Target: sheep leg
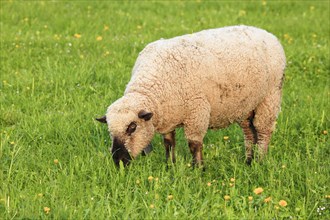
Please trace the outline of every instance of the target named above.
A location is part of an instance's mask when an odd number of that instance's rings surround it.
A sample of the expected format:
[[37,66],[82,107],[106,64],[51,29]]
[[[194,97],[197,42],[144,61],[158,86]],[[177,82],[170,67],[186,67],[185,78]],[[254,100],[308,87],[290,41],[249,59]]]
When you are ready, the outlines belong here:
[[253,120],[253,124],[255,128],[257,133],[257,137],[258,155],[261,161],[266,154],[268,150],[268,146],[273,131],[275,127],[275,122],[277,118],[278,114],[280,110],[281,98],[281,89],[277,89],[268,96],[259,104],[255,110],[255,116]]
[[209,122],[210,114],[210,106],[208,102],[207,103],[206,98],[199,97],[201,98],[196,98],[188,105],[192,108],[188,110],[190,114],[187,117],[184,122],[184,130],[186,138],[187,138],[190,151],[193,157],[193,165],[201,166],[203,163],[202,151],[203,145],[203,139],[207,131]]
[[170,150],[171,152],[172,162],[174,163],[176,162],[175,153],[175,130],[171,132],[163,135],[163,139],[166,152],[166,162],[167,162],[170,156]]
[[193,165],[197,165],[198,166],[203,165],[202,148],[203,143],[196,141],[188,141],[189,148],[191,153],[193,157]]
[[250,166],[253,158],[253,145],[257,144],[257,133],[256,129],[253,124],[254,115],[255,115],[254,111],[252,111],[249,115],[249,117],[241,122],[240,125],[243,131],[244,135],[244,140],[246,152],[246,163]]

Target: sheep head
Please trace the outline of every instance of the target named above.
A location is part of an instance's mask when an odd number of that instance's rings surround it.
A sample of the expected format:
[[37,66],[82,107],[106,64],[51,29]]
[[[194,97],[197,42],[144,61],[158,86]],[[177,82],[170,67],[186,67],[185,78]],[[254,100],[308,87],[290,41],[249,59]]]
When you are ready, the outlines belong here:
[[150,152],[151,148],[150,143],[153,137],[154,133],[154,127],[152,123],[152,119],[153,113],[146,110],[135,111],[133,106],[119,105],[119,102],[115,102],[114,104],[109,107],[106,115],[101,118],[95,119],[103,123],[107,123],[110,136],[112,140],[112,145],[111,149],[112,157],[118,167],[121,160],[125,166],[128,165],[131,159],[137,157],[144,149],[144,153]]

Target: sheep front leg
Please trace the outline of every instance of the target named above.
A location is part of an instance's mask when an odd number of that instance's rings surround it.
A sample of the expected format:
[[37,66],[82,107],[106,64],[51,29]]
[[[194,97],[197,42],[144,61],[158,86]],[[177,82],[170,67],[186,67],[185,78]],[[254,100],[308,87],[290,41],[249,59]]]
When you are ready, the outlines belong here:
[[163,139],[166,152],[166,162],[167,162],[170,156],[170,150],[171,152],[172,162],[174,163],[176,162],[175,153],[175,130],[171,132],[164,135],[163,134]]
[[191,100],[194,100],[188,105],[192,108],[189,110],[189,114],[184,122],[184,130],[186,138],[187,138],[190,151],[193,157],[193,164],[199,166],[203,165],[203,155],[202,157],[203,140],[206,133],[209,125],[210,113],[210,109],[211,109],[209,104],[206,100],[206,98],[199,97]]
[[202,147],[204,145],[200,142],[196,141],[188,141],[189,148],[191,153],[193,157],[193,165],[195,165],[199,166],[203,165]]

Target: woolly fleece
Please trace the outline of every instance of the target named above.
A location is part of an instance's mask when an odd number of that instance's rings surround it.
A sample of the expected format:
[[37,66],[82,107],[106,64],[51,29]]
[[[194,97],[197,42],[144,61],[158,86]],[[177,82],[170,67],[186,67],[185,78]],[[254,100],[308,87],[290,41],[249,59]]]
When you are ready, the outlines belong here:
[[[278,114],[280,110],[282,84],[285,66],[285,56],[283,48],[275,36],[263,30],[254,27],[244,26],[232,26],[223,28],[212,29],[168,39],[162,39],[149,44],[145,48],[139,55],[133,69],[131,79],[127,86],[123,97],[119,99],[109,106],[106,116],[109,131],[112,137],[117,137],[122,140],[126,148],[133,157],[137,156],[152,139],[155,132],[163,134],[171,133],[177,126],[183,126],[186,138],[197,143],[202,143],[208,128],[216,129],[226,127],[235,122],[240,124],[245,135],[245,143],[249,157],[251,144],[256,143],[266,150]],[[137,114],[141,109],[153,113],[153,117],[148,121],[138,118]],[[137,129],[131,136],[125,133],[127,126],[133,121],[137,122]]]

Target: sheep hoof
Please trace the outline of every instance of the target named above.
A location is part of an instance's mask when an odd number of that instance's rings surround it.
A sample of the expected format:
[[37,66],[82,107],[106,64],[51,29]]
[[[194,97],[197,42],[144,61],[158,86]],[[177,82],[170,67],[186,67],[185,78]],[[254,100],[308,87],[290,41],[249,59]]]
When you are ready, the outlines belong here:
[[248,166],[251,166],[252,162],[252,158],[247,158],[246,161],[245,161]]

